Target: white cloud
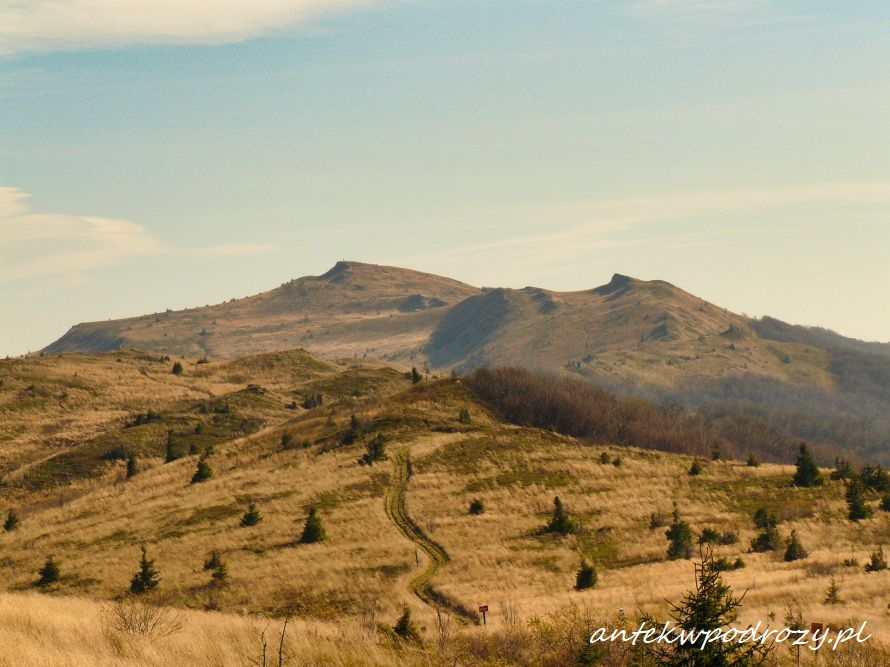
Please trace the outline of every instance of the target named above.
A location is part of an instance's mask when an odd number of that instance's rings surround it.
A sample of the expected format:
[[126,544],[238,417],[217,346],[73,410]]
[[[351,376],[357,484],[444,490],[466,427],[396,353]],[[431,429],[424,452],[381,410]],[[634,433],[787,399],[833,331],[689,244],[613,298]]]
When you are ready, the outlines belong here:
[[154,237],[141,225],[127,221],[88,216],[32,212],[26,203],[29,195],[20,189],[0,186],[0,282],[42,278],[62,279],[66,285],[82,284],[88,280],[88,274],[96,270],[120,264],[135,258],[167,254],[187,254],[212,257],[227,257],[266,254],[278,250],[275,246],[253,243],[239,243],[199,248],[181,248],[170,245]]
[[66,50],[81,48],[117,47],[132,44],[208,44],[238,42],[258,36],[278,34],[291,30],[329,12],[372,4],[373,0],[0,0],[0,54],[25,51]]

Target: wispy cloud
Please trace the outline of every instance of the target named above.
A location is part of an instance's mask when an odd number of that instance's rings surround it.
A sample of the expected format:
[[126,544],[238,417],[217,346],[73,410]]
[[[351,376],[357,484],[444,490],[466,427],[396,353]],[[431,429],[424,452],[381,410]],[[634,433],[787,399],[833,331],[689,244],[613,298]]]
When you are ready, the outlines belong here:
[[374,0],[186,0],[26,0],[0,0],[0,54],[27,51],[117,47],[132,44],[208,44],[238,42],[259,36],[279,34],[304,25],[322,15],[333,11],[370,5]]
[[638,0],[628,5],[628,12],[639,19],[663,22],[668,21],[704,27],[726,25],[756,25],[766,23],[777,23],[800,19],[804,17],[789,14],[779,8],[776,3],[765,0]]
[[277,247],[265,244],[243,243],[194,248],[182,248],[164,242],[151,235],[143,226],[128,221],[89,216],[33,212],[28,205],[29,194],[18,188],[0,187],[0,238],[4,239],[0,247],[0,282],[45,278],[62,279],[67,285],[87,283],[90,273],[103,268],[117,265],[136,258],[169,254],[186,254],[214,257],[254,255],[275,252]]

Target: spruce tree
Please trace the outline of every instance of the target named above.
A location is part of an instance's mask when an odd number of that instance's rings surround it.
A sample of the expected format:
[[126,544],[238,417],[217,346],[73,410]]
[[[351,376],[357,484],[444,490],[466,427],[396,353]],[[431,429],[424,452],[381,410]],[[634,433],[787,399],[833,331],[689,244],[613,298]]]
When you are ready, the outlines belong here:
[[154,561],[148,559],[146,547],[141,547],[141,556],[139,570],[132,576],[130,588],[131,593],[138,595],[146,593],[157,588],[160,580],[157,571],[154,566]]
[[243,516],[240,523],[240,527],[250,527],[255,526],[262,521],[262,517],[255,503],[254,502],[250,502],[247,510]]
[[692,476],[697,476],[701,474],[702,470],[702,465],[696,457],[691,465],[688,472]]
[[790,537],[786,540],[786,550],[784,556],[784,560],[787,562],[791,562],[805,558],[808,554],[808,553],[799,540],[796,530],[792,530]]
[[550,520],[545,528],[546,532],[554,533],[565,536],[576,531],[577,525],[573,519],[569,515],[560,498],[558,496],[554,498],[554,509]]
[[883,547],[879,547],[877,551],[871,554],[870,561],[865,567],[865,572],[876,572],[886,570],[889,568],[884,554]]
[[796,464],[796,471],[793,478],[794,485],[800,487],[812,487],[822,483],[822,479],[821,474],[813,459],[812,455],[806,444],[800,443],[799,452]]
[[304,544],[308,544],[320,542],[326,540],[327,536],[316,508],[312,507],[309,511],[299,543]]
[[600,463],[604,465],[611,463],[611,457],[609,453],[605,451],[603,452],[602,452],[599,458]]
[[671,525],[668,529],[665,534],[669,542],[667,556],[669,560],[687,559],[692,557],[693,549],[693,533],[688,523],[682,520],[678,507],[674,506]]
[[746,464],[749,467],[758,467],[761,465],[760,462],[753,453],[749,455]]
[[890,512],[890,493],[886,493],[882,498],[880,506],[881,511]]
[[4,523],[4,530],[8,532],[15,530],[18,526],[20,522],[18,515],[14,509],[10,509],[7,514],[6,519]]
[[827,590],[824,603],[830,605],[836,605],[841,603],[838,586],[834,577],[831,577],[829,587]]
[[829,476],[833,480],[849,479],[854,473],[852,466],[846,460],[842,460],[837,457],[835,459],[834,469]]
[[779,522],[778,517],[773,513],[769,512],[764,508],[760,508],[753,514],[753,520],[755,527],[761,530],[771,527],[776,527]]
[[204,562],[203,566],[204,570],[213,570],[217,568],[222,561],[220,552],[217,550],[212,550],[208,555]]
[[51,555],[46,560],[44,565],[38,572],[40,577],[36,585],[43,587],[58,582],[60,578],[60,568]]
[[417,383],[421,382],[422,378],[421,374],[417,371],[416,367],[412,367],[410,375],[410,378],[413,384],[417,384]]
[[126,460],[126,477],[129,479],[136,475],[139,471],[138,462],[137,457],[132,453]]
[[169,463],[174,461],[179,457],[175,446],[173,430],[168,428],[167,436],[165,458],[165,463]]
[[[729,586],[724,583],[710,549],[702,549],[700,563],[696,565],[695,590],[688,592],[680,604],[672,604],[671,618],[678,629],[692,633],[707,632],[727,627],[735,621],[742,599],[733,595]],[[759,643],[743,642],[682,642],[677,641],[673,643],[659,642],[644,647],[643,651],[652,655],[653,661],[645,661],[645,665],[653,662],[660,667],[724,667],[762,664],[772,648]],[[646,615],[644,620],[651,625],[660,626],[664,624]]]
[[483,514],[485,510],[484,503],[480,498],[476,498],[471,501],[469,508],[469,513],[472,515],[479,515]]
[[181,375],[183,372],[183,368],[182,364],[178,361],[173,364],[172,370],[172,374],[177,375]]
[[751,548],[753,552],[761,553],[778,550],[781,545],[781,540],[778,529],[775,525],[768,525],[751,541]]
[[210,479],[213,474],[212,469],[207,461],[206,454],[201,456],[198,462],[197,468],[191,480],[191,484],[201,483]]
[[410,611],[406,604],[401,615],[393,627],[393,632],[404,641],[419,643],[421,642],[420,635],[411,618]]
[[216,585],[220,585],[224,583],[228,576],[228,570],[226,565],[221,559],[211,573],[211,584]]
[[597,584],[598,576],[596,569],[590,562],[585,559],[581,560],[580,568],[576,574],[575,590],[583,590],[592,588]]
[[[376,462],[386,460],[387,456],[385,449],[386,439],[382,433],[378,433],[365,444],[366,451],[359,460],[359,463],[363,465],[371,465]],[[409,473],[410,471],[410,458],[409,460]]]
[[871,508],[865,503],[865,488],[858,476],[855,475],[848,480],[846,494],[846,499],[848,507],[848,516],[851,521],[857,522],[871,517]]

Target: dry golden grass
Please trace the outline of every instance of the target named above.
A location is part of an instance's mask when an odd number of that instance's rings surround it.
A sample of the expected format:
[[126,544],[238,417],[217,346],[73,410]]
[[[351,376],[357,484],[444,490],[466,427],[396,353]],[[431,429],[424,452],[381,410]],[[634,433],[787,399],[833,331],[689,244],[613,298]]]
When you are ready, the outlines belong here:
[[[435,643],[434,612],[408,593],[407,585],[423,557],[387,518],[383,501],[391,471],[390,462],[359,466],[363,445],[335,446],[354,411],[369,430],[387,434],[390,449],[409,447],[414,471],[408,486],[407,510],[416,523],[448,552],[451,561],[437,573],[433,585],[466,606],[490,605],[489,632],[505,628],[505,609],[527,617],[555,612],[574,602],[598,610],[600,619],[644,609],[659,614],[693,585],[692,561],[666,561],[664,528],[649,530],[650,513],[669,512],[674,500],[697,533],[706,526],[739,532],[740,543],[718,548],[718,555],[742,556],[748,566],[724,576],[737,592],[748,590],[741,621],[782,619],[788,604],[800,605],[806,619],[844,626],[866,620],[877,639],[890,640],[890,572],[865,574],[861,566],[890,533],[890,513],[881,513],[857,525],[846,520],[842,484],[833,481],[818,489],[793,489],[790,468],[768,465],[753,469],[734,462],[710,462],[698,478],[687,475],[690,458],[628,448],[599,448],[551,433],[501,424],[470,398],[459,381],[428,382],[413,387],[397,373],[307,361],[258,359],[188,367],[185,376],[149,372],[157,407],[206,400],[206,391],[219,396],[258,382],[279,402],[309,387],[323,387],[327,404],[311,411],[269,410],[263,429],[219,443],[209,461],[215,474],[209,482],[191,485],[196,455],[165,464],[159,456],[141,458],[142,472],[126,481],[122,463],[106,463],[101,475],[72,484],[66,493],[10,487],[0,490],[0,513],[14,504],[23,520],[17,529],[0,535],[0,579],[12,593],[0,599],[0,626],[18,646],[15,664],[170,664],[171,654],[184,656],[178,664],[245,664],[239,656],[263,622],[234,613],[296,614],[303,621],[293,627],[334,657],[299,664],[413,664],[380,640],[360,639],[359,625],[392,624],[404,604],[409,605],[428,643]],[[193,631],[159,647],[140,642],[122,647],[103,639],[96,604],[83,599],[110,600],[127,591],[143,543],[156,562],[167,603],[187,609]],[[139,361],[65,357],[58,360],[27,360],[38,385],[62,370],[99,384],[123,377],[120,393],[109,383],[101,400],[142,400]],[[780,512],[783,536],[795,528],[811,556],[789,565],[777,554],[745,554],[754,532],[750,515],[761,506]],[[562,538],[539,533],[558,494],[584,527],[580,534]],[[329,539],[321,544],[296,545],[309,506],[319,507]],[[50,554],[61,564],[62,580],[46,590],[53,598],[33,594],[36,571]],[[591,557],[599,571],[599,586],[582,594],[571,590],[580,557]],[[226,584],[213,586],[202,562],[210,550],[219,550],[230,571]],[[264,518],[257,527],[239,528],[239,521],[250,500],[256,502]],[[844,604],[829,606],[822,603],[832,573]],[[486,513],[471,517],[466,508],[475,496],[485,500]],[[282,433],[311,446],[281,449]],[[599,463],[602,451],[621,456],[622,466]],[[842,568],[838,561],[854,554],[861,567]],[[461,407],[470,409],[471,424],[457,420]],[[197,613],[208,606],[225,613]]]

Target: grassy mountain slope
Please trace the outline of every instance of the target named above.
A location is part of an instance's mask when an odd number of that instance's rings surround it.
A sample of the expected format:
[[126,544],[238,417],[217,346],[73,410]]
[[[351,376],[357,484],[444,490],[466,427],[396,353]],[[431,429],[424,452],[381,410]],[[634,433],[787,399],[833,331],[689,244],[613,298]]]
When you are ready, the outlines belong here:
[[[413,592],[433,553],[421,546],[424,539],[442,548],[429,583],[445,598],[470,610],[489,603],[491,629],[505,627],[517,608],[522,617],[557,612],[570,603],[584,604],[606,619],[618,607],[662,612],[691,585],[692,562],[666,560],[665,527],[651,528],[652,514],[669,514],[674,501],[697,534],[707,527],[738,533],[739,543],[717,547],[718,555],[744,559],[746,567],[725,575],[735,590],[748,590],[742,622],[764,619],[796,600],[811,619],[840,624],[866,617],[875,636],[890,639],[890,618],[885,614],[890,572],[866,574],[861,567],[890,531],[890,513],[881,512],[857,525],[846,520],[843,483],[829,481],[814,490],[793,488],[789,466],[748,467],[737,461],[708,462],[700,476],[689,476],[690,456],[587,441],[509,422],[460,379],[426,380],[414,386],[402,373],[378,365],[336,364],[295,352],[187,366],[182,375],[146,370],[155,388],[154,422],[125,426],[147,408],[90,427],[98,434],[51,448],[34,461],[38,445],[26,449],[28,462],[5,475],[0,494],[0,513],[14,507],[22,520],[17,529],[0,534],[0,579],[7,591],[34,591],[36,572],[50,554],[61,564],[62,579],[45,590],[52,594],[110,599],[127,590],[143,544],[156,562],[166,603],[178,606],[276,614],[337,623],[392,622],[406,603],[413,611],[428,642],[434,642],[435,610]],[[126,387],[137,387],[144,361],[135,353],[120,357],[56,357],[16,360],[14,385],[26,376],[38,387],[63,372],[85,378],[101,371],[107,397],[116,395],[115,377]],[[794,528],[811,554],[803,560],[786,564],[779,553],[747,554],[754,531],[750,516],[760,506],[779,513],[783,538]],[[396,477],[397,453],[411,458],[411,473],[401,492],[406,520],[417,532],[413,540],[386,508]],[[557,494],[582,526],[577,534],[561,537],[542,532]],[[571,590],[580,557],[593,559],[601,576],[597,588],[581,593]],[[316,545],[297,543],[310,506],[320,513],[329,539]],[[139,473],[127,480],[123,463],[102,456],[118,444],[139,454]],[[202,563],[211,550],[218,550],[229,569],[226,583],[214,586]],[[390,458],[368,465],[358,464],[366,445],[381,434]],[[837,607],[822,604],[830,575],[838,581],[845,604]],[[207,482],[190,484],[202,449],[214,474]],[[256,503],[264,519],[254,527],[238,526],[250,501]],[[35,411],[36,432],[22,419],[22,437],[39,444],[41,423]],[[165,446],[170,429],[181,458],[165,464]],[[484,500],[486,512],[476,517],[466,510],[473,497]],[[322,393],[321,406],[303,409],[302,399]],[[859,567],[842,567],[840,558],[856,558]],[[15,460],[16,440],[7,442],[7,455]],[[50,464],[53,474],[36,474]]]

